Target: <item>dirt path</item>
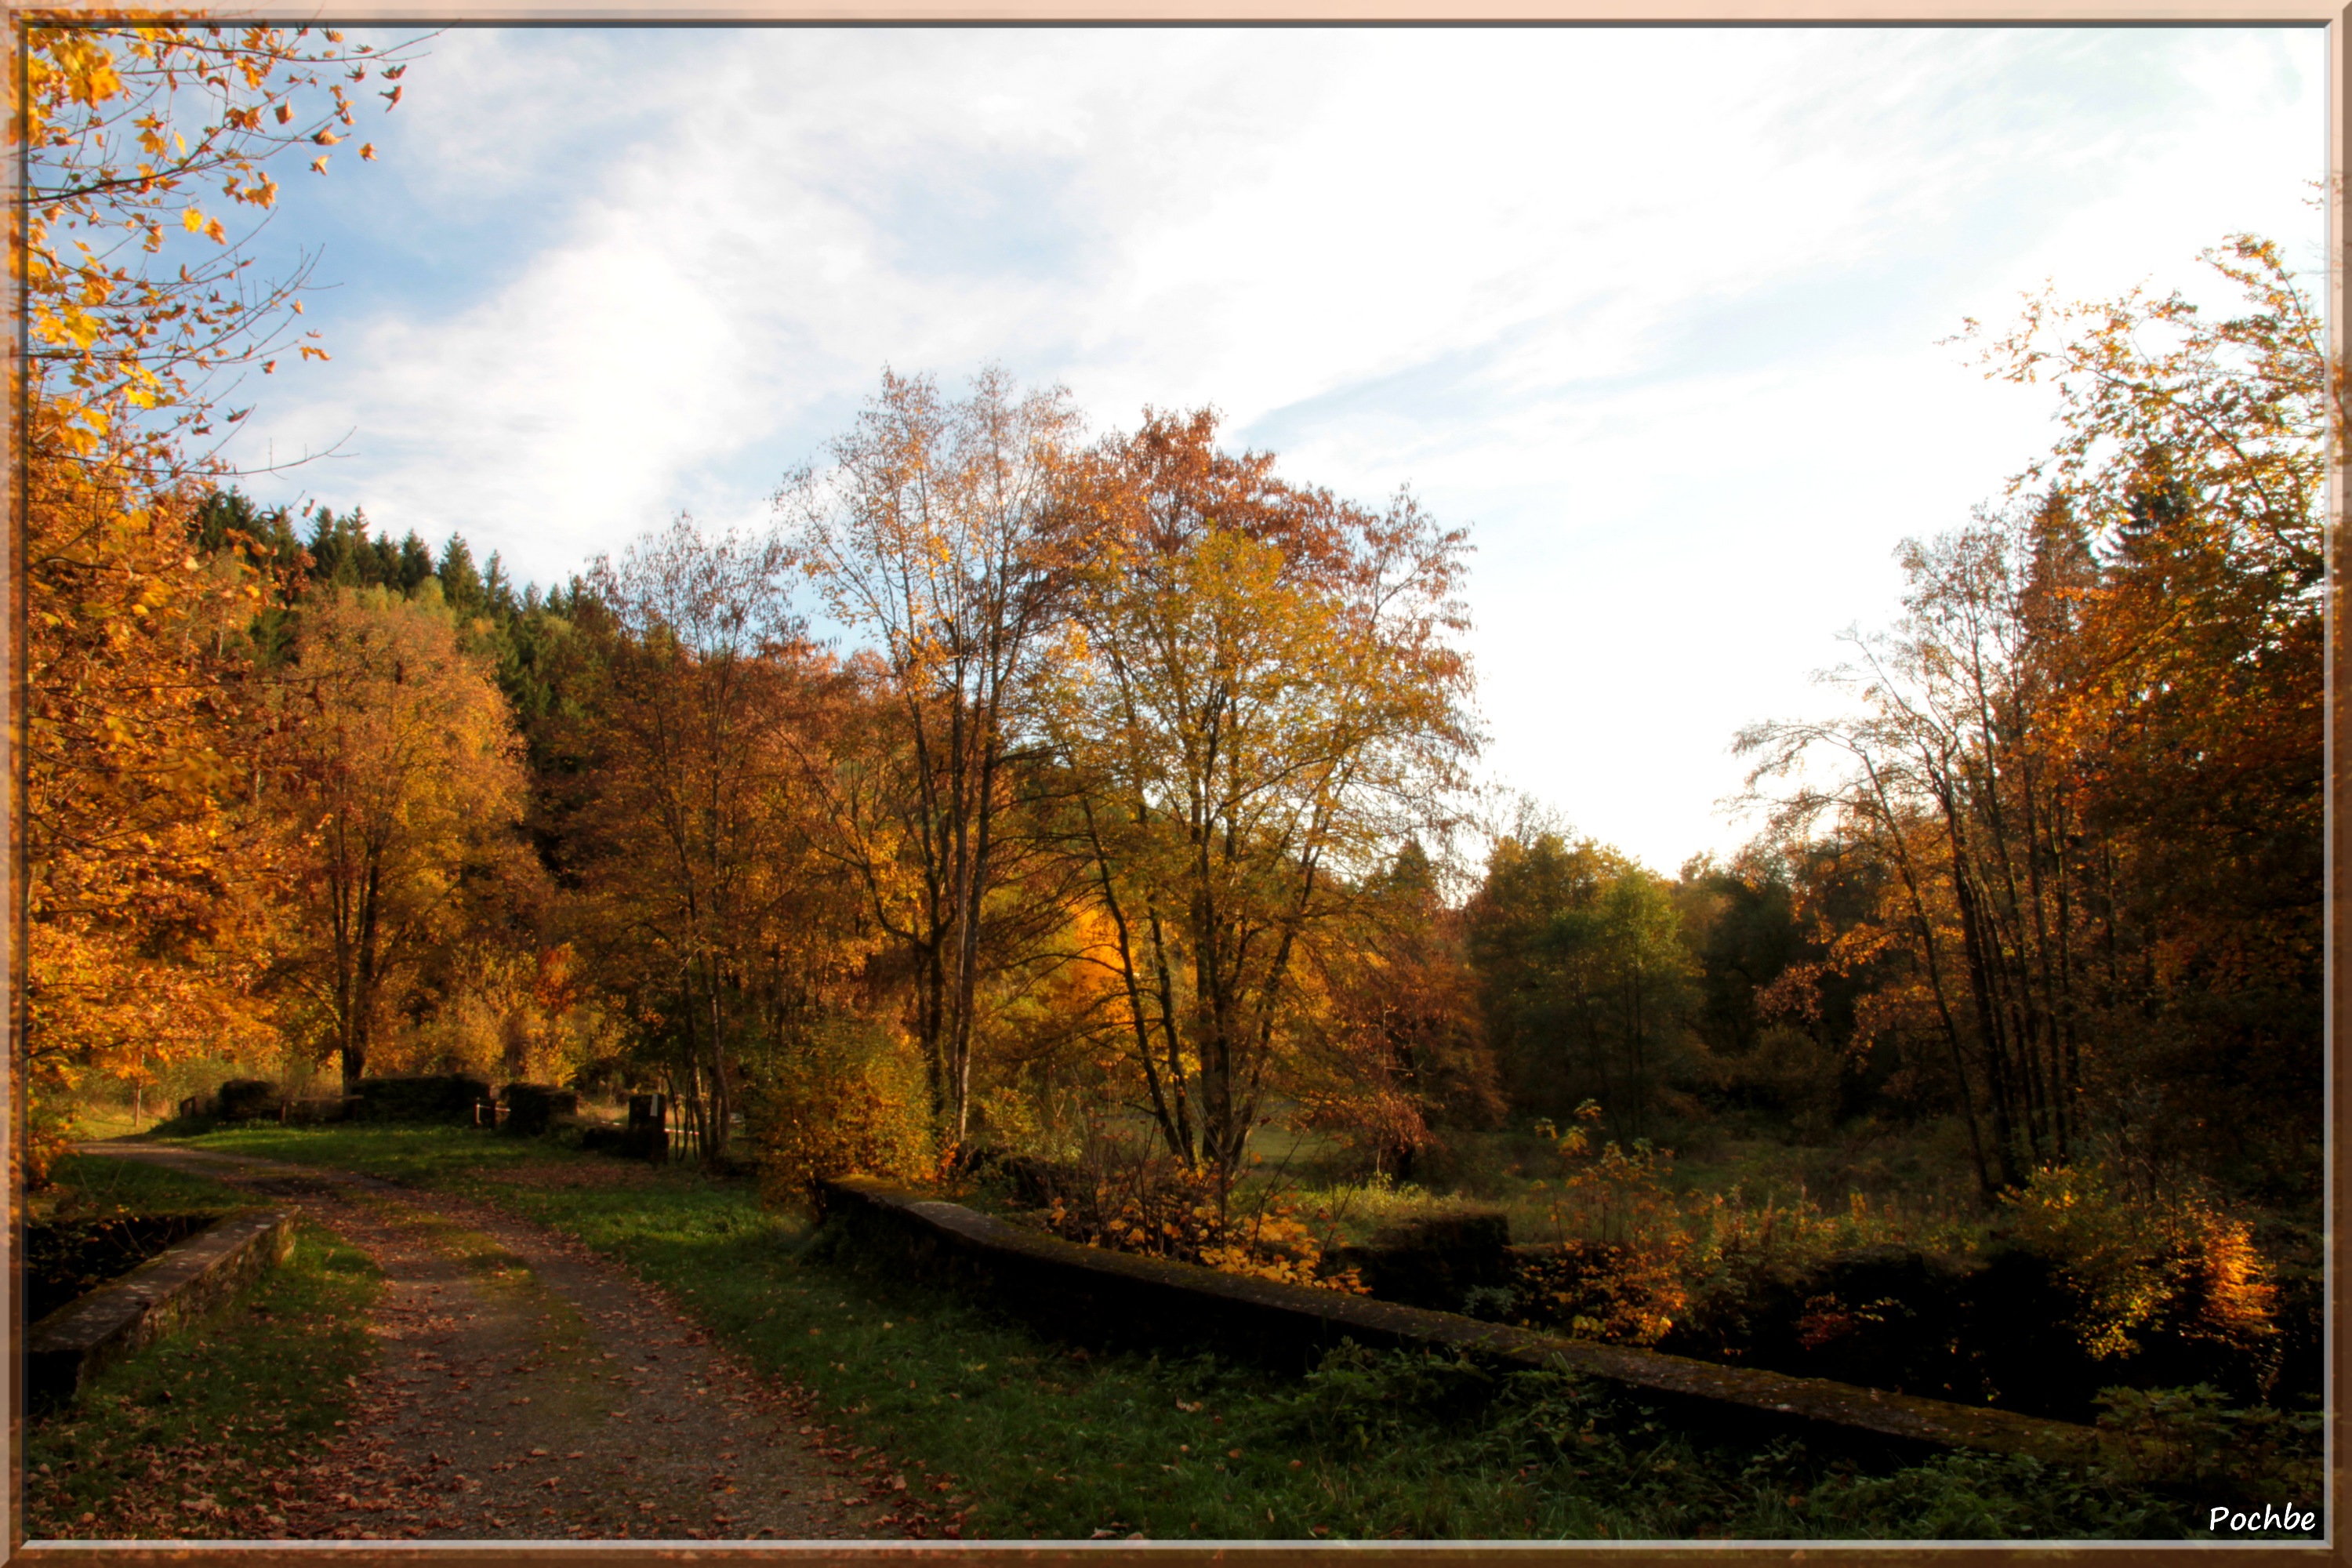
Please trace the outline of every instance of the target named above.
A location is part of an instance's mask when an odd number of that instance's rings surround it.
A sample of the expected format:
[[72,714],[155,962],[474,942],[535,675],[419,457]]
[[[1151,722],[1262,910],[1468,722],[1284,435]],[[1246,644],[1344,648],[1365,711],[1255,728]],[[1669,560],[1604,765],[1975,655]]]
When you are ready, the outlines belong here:
[[277,1482],[288,1537],[299,1539],[835,1539],[900,1535],[887,1488],[819,1452],[823,1431],[794,1408],[792,1391],[769,1383],[715,1346],[652,1289],[575,1243],[475,1204],[341,1173],[185,1149],[106,1143],[84,1152],[159,1163],[236,1185],[299,1210],[370,1254],[387,1281],[371,1322],[384,1352],[375,1373],[362,1385],[346,1435],[316,1464]]

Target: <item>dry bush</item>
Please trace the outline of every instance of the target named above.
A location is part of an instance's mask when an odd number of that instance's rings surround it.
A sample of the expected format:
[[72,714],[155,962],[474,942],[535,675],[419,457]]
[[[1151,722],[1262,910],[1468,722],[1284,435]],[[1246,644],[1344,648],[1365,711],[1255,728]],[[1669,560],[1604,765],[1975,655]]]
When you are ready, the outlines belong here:
[[1056,1181],[1035,1221],[1055,1235],[1083,1245],[1191,1262],[1230,1273],[1359,1294],[1366,1290],[1356,1269],[1326,1272],[1323,1263],[1329,1215],[1305,1207],[1295,1195],[1265,1184],[1244,1203],[1238,1192],[1221,1193],[1214,1175],[1181,1166],[1148,1143],[1132,1144],[1096,1126],[1088,1127],[1078,1162]]
[[1638,1139],[1630,1148],[1612,1142],[1594,1152],[1591,1132],[1603,1115],[1597,1102],[1586,1100],[1565,1130],[1539,1122],[1538,1131],[1550,1138],[1560,1167],[1557,1194],[1549,1206],[1558,1247],[1520,1265],[1513,1292],[1528,1324],[1563,1328],[1575,1336],[1650,1345],[1665,1336],[1690,1300],[1682,1270],[1693,1239],[1669,1184],[1673,1154]]
[[797,1050],[781,1055],[749,1095],[747,1121],[756,1153],[763,1198],[778,1206],[806,1207],[819,1181],[853,1174],[900,1181],[926,1180],[936,1173],[938,1162],[923,1077],[908,1053],[879,1031],[842,1021],[812,1028]]
[[2254,1350],[2278,1331],[2273,1319],[2275,1291],[2248,1222],[2224,1213],[2206,1194],[2192,1191],[2152,1198],[2130,1196],[2098,1165],[2038,1169],[2026,1187],[2006,1198],[2008,1236],[2012,1244],[2050,1262],[2078,1304],[2070,1329],[2095,1360],[2132,1353],[2146,1332],[2169,1328],[2188,1338],[2213,1340]]
[[1521,1322],[1618,1342],[1654,1345],[1680,1321],[1751,1294],[1766,1278],[1801,1276],[1841,1254],[1888,1244],[1958,1253],[1975,1249],[1979,1227],[1948,1215],[1899,1211],[1893,1204],[1874,1205],[1858,1192],[1838,1208],[1824,1208],[1801,1188],[1791,1200],[1753,1202],[1737,1186],[1726,1193],[1682,1195],[1673,1191],[1673,1153],[1641,1142],[1592,1148],[1592,1131],[1603,1114],[1597,1102],[1586,1101],[1565,1131],[1539,1122],[1560,1169],[1548,1205],[1554,1248],[1521,1265],[1511,1304]]

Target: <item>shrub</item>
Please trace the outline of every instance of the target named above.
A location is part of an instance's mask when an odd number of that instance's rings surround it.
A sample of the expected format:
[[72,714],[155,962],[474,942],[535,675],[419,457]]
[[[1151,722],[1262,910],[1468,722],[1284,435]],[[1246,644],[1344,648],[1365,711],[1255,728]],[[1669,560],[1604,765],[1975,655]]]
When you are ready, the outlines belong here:
[[857,1173],[901,1182],[923,1179],[935,1172],[938,1160],[927,1110],[927,1093],[919,1069],[886,1036],[843,1021],[832,1021],[808,1031],[797,1051],[772,1065],[748,1099],[747,1121],[763,1196],[771,1203],[795,1208],[809,1207],[818,1181]]
[[501,1129],[510,1134],[529,1136],[544,1134],[557,1121],[577,1117],[578,1099],[576,1091],[528,1083],[509,1083],[501,1092],[508,1111]]
[[1347,1341],[1328,1352],[1296,1388],[1273,1396],[1280,1428],[1294,1443],[1358,1454],[1392,1451],[1400,1441],[1410,1441],[1413,1428],[1453,1425],[1484,1415],[1509,1377],[1466,1357],[1425,1351],[1377,1351]]
[[2274,1334],[2274,1290],[2248,1223],[2222,1213],[2200,1194],[2184,1194],[2158,1203],[2125,1197],[2095,1166],[2051,1166],[2037,1171],[2024,1190],[2007,1196],[2009,1237],[2014,1245],[2051,1262],[2077,1304],[2070,1328],[2095,1360],[2130,1354],[2140,1349],[2140,1337],[2158,1331],[2250,1350]]
[[1539,1122],[1559,1163],[1559,1194],[1549,1206],[1557,1247],[1524,1258],[1514,1285],[1513,1299],[1527,1326],[1556,1327],[1576,1336],[1653,1345],[1669,1331],[1689,1300],[1682,1268],[1693,1239],[1670,1185],[1672,1153],[1638,1139],[1628,1148],[1612,1141],[1594,1154],[1590,1130],[1602,1116],[1601,1106],[1588,1100],[1577,1110],[1575,1122],[1562,1131]]
[[1148,1144],[1132,1148],[1097,1126],[1088,1128],[1077,1163],[1048,1168],[1030,1163],[1015,1178],[1042,1203],[1032,1221],[1056,1236],[1087,1246],[1193,1263],[1225,1272],[1359,1294],[1365,1290],[1359,1270],[1328,1268],[1325,1258],[1330,1214],[1307,1208],[1295,1195],[1265,1183],[1244,1201],[1238,1190],[1221,1191],[1213,1173],[1183,1167]]
[[1689,1301],[1672,1255],[1601,1242],[1571,1241],[1523,1258],[1516,1272],[1510,1300],[1523,1326],[1558,1328],[1575,1337],[1643,1345],[1654,1344],[1672,1329]]
[[277,1118],[284,1100],[278,1085],[268,1080],[253,1079],[231,1079],[221,1084],[215,1097],[215,1113],[221,1121],[236,1122]]
[[2321,1496],[2322,1415],[2286,1413],[2264,1405],[2232,1410],[2211,1386],[2200,1384],[2187,1388],[2140,1390],[2111,1387],[2100,1395],[2099,1428],[2110,1436],[2127,1472],[2137,1481],[2221,1496],[2233,1501],[2315,1501]]

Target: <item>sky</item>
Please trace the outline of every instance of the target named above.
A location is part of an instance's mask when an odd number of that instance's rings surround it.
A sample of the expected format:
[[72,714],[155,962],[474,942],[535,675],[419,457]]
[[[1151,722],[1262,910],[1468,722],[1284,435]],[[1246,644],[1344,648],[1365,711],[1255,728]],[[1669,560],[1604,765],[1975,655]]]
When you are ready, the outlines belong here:
[[2027,291],[2105,299],[2142,284],[2221,303],[2197,258],[2234,231],[2267,235],[2315,279],[2324,254],[2325,34],[2319,29],[908,28],[452,29],[417,46],[397,110],[362,114],[375,163],[340,151],[323,180],[294,169],[257,247],[265,268],[313,258],[307,318],[333,358],[279,366],[227,455],[254,468],[325,454],[247,482],[264,501],[321,501],[439,544],[455,531],[520,579],[554,583],[685,510],[712,529],[764,527],[783,475],[823,456],[890,368],[957,389],[984,363],[1068,390],[1097,431],[1132,427],[1143,408],[1216,407],[1230,443],[1275,452],[1284,475],[1375,505],[1406,485],[1441,522],[1468,527],[1484,777],[1665,872],[1749,837],[1732,734],[1743,724],[1834,710],[1813,673],[1838,662],[1841,631],[1885,624],[1898,608],[1897,544],[1960,526],[2053,440],[2048,393],[1987,380],[1960,329],[2012,321]]

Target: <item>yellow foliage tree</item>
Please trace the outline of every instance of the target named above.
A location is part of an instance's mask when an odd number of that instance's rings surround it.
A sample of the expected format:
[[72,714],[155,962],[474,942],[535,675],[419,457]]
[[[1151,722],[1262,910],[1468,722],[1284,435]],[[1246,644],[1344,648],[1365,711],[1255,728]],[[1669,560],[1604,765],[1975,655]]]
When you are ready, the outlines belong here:
[[803,562],[834,617],[874,640],[875,655],[861,662],[873,705],[861,748],[813,774],[826,790],[836,852],[864,883],[872,919],[911,961],[912,1031],[925,1057],[934,1114],[950,1149],[967,1138],[987,980],[1033,953],[1062,920],[1043,847],[1014,808],[1024,752],[1034,750],[1037,690],[1066,652],[1066,591],[1082,538],[1057,484],[1080,421],[1060,388],[1023,395],[1001,370],[982,372],[963,401],[944,399],[931,380],[889,375],[850,434],[835,444],[831,468],[794,476],[779,494],[779,506],[794,519]]
[[1467,710],[1469,664],[1450,639],[1467,626],[1455,594],[1466,545],[1461,531],[1441,530],[1406,496],[1378,515],[1274,478],[1269,457],[1219,452],[1213,415],[1150,416],[1135,435],[1105,443],[1076,485],[1098,530],[1074,608],[1084,655],[1070,662],[1052,719],[1052,745],[1069,766],[1070,833],[1088,889],[1112,927],[1135,1068],[1150,1110],[1173,1156],[1230,1183],[1282,1060],[1292,1053],[1311,946],[1338,937],[1384,859],[1461,776],[1476,740]]
[[305,605],[293,664],[275,683],[286,737],[282,759],[295,779],[293,868],[299,923],[288,967],[318,1006],[327,1047],[339,1054],[346,1088],[362,1077],[395,981],[426,945],[453,931],[463,882],[489,873],[514,853],[524,794],[520,748],[508,708],[483,659],[461,651],[453,617],[436,602],[400,600],[377,590],[340,590]]
[[26,955],[20,1052],[37,1098],[72,1089],[90,1072],[145,1080],[157,1061],[235,1052],[261,1039],[265,1020],[250,987],[266,955],[266,911],[255,895],[269,879],[271,854],[245,805],[253,731],[240,719],[221,646],[250,615],[258,580],[235,560],[203,562],[185,544],[185,507],[177,496],[141,497],[109,469],[37,462],[25,474],[30,518],[23,868],[26,881]]
[[199,488],[184,444],[245,416],[213,421],[215,374],[268,355],[288,339],[300,276],[261,286],[248,279],[240,237],[199,204],[216,180],[220,212],[267,210],[278,190],[261,166],[299,139],[327,145],[352,121],[352,72],[405,70],[395,58],[303,31],[121,26],[20,21],[25,67],[12,132],[26,156],[13,259],[26,302],[27,342],[20,363],[23,677],[21,831],[26,946],[18,1047],[29,1103],[26,1176],[37,1182],[63,1140],[63,1096],[90,1072],[143,1081],[160,1062],[251,1044],[265,1023],[250,984],[269,955],[262,914],[273,862],[251,819],[255,752],[236,633],[263,601],[268,584],[236,547],[211,557],[192,549],[189,523]]

